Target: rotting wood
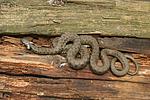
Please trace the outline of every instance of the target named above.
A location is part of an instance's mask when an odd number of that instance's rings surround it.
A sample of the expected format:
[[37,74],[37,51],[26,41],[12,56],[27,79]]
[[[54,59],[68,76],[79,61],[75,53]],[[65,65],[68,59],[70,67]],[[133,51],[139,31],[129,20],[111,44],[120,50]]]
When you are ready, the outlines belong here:
[[150,99],[150,90],[147,88],[150,88],[150,85],[148,84],[136,83],[129,82],[113,81],[90,80],[76,79],[59,79],[45,78],[31,77],[11,76],[1,75],[0,78],[1,83],[0,84],[1,88],[1,92],[5,92],[5,95],[10,98],[13,98],[13,96],[18,94],[17,98],[18,96],[23,94],[32,96],[30,97],[33,98],[38,98],[41,100],[45,100],[44,98],[48,97],[47,98],[47,99],[51,97],[59,98],[78,99],[103,99],[109,100],[110,99],[118,100],[120,99],[125,100],[127,99],[132,100],[130,99],[143,100]]
[[48,2],[48,0],[12,0],[0,0],[0,34],[9,34],[13,35],[20,34],[32,34],[55,35],[59,35],[65,32],[71,33],[86,34],[98,34],[106,36],[106,35],[111,36],[115,35],[116,36],[129,36],[145,38],[150,38],[150,18],[150,2],[146,0],[68,0],[68,3],[64,6],[59,7],[55,6],[50,6]]
[[[26,50],[25,46],[20,42],[20,38],[13,37],[3,36],[1,41],[0,48],[0,90],[2,99],[7,98],[18,100],[21,98],[25,100],[33,99],[42,100],[49,100],[50,98],[61,99],[66,99],[64,98],[71,99],[93,99],[120,100],[120,99],[124,100],[128,99],[129,100],[134,99],[139,100],[144,99],[142,100],[150,99],[150,93],[149,89],[150,83],[150,57],[146,55],[138,54],[132,54],[137,61],[140,65],[140,70],[138,74],[134,76],[127,75],[123,77],[117,77],[113,75],[109,72],[103,75],[96,75],[92,73],[88,68],[81,70],[77,71],[72,69],[68,66],[58,67],[58,64],[64,59],[57,55],[53,60],[52,56],[46,55],[39,55],[35,54],[30,51]],[[29,38],[37,44],[46,46],[51,48],[51,42],[52,38],[38,37]],[[134,67],[131,63],[132,69],[130,70],[134,71]]]
[[[46,76],[53,77],[53,74],[56,77],[63,77],[82,78],[96,78],[94,79],[104,78],[111,79],[112,75],[109,73],[105,75],[110,77],[103,77],[95,75],[92,74],[88,69],[88,68],[84,70],[78,70],[80,71],[73,70],[67,66],[62,67],[58,67],[58,64],[62,63],[60,62],[65,62],[64,57],[58,56],[59,55],[54,56],[46,55],[38,55],[28,50],[26,50],[26,47],[21,43],[20,38],[10,37],[5,36],[3,37],[2,38],[2,42],[0,46],[0,51],[1,49],[0,56],[0,62],[1,72],[12,74],[30,74],[41,75]],[[140,54],[133,54],[134,57],[141,66],[142,68],[139,73],[139,74],[144,75],[149,75],[149,70],[150,60],[149,56]],[[51,42],[52,38],[46,38],[36,37],[32,39],[31,39],[34,43],[45,46],[50,47],[51,47]],[[136,82],[140,82],[139,80],[133,79],[135,78],[139,78],[143,80],[144,79],[143,83],[144,82],[148,82],[150,81],[147,76],[145,80],[143,77],[138,77],[138,75],[131,79]],[[113,79],[115,80],[117,79],[122,80],[124,80],[124,76],[123,78],[117,78],[117,77]],[[134,68],[134,66],[132,64],[133,68],[132,71]],[[14,69],[13,70],[13,71],[10,70]]]

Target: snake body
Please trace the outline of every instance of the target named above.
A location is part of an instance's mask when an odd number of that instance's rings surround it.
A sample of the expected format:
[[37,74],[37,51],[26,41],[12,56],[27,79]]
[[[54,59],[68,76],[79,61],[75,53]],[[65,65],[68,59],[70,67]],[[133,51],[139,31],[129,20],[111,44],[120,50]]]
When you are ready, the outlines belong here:
[[[85,44],[90,46],[92,49],[92,51],[90,59],[90,67],[93,72],[93,73],[98,74],[103,74],[105,73],[109,70],[110,66],[110,61],[108,57],[108,55],[114,56],[114,57],[118,58],[120,62],[121,62],[124,69],[122,70],[121,74],[115,74],[118,76],[122,76],[126,74],[128,72],[129,68],[128,62],[125,56],[120,52],[116,50],[106,49],[102,49],[100,53],[99,49],[99,45],[96,39],[91,36],[80,36],[81,42],[81,44]],[[103,63],[103,65],[99,66],[97,63],[100,58],[101,58],[101,59]]]
[[28,45],[28,49],[32,50],[33,52],[38,54],[47,55],[49,54],[50,55],[58,54],[62,52],[62,51],[65,47],[66,44],[70,41],[74,41],[74,43],[75,49],[74,49],[76,53],[77,50],[76,49],[80,48],[81,45],[79,36],[75,34],[71,34],[69,35],[63,34],[59,40],[57,44],[58,45],[53,48],[39,47],[34,44],[30,42],[25,38],[22,39],[22,41],[27,47]]
[[[55,45],[54,48],[39,47],[30,42],[25,38],[22,39],[22,41],[28,48],[29,49],[33,51],[34,53],[47,55],[48,54],[50,55],[59,54],[64,50],[68,42],[73,42],[72,46],[71,47],[67,52],[67,58],[68,62],[71,66],[72,68],[77,69],[81,69],[85,67],[87,63],[89,58],[89,54],[87,48],[86,49],[83,45],[82,48],[81,46],[80,37],[76,34],[63,34],[59,39],[56,47]],[[80,59],[76,58],[76,57],[79,52],[80,52],[81,57]],[[81,48],[80,50],[80,46]]]
[[[111,67],[110,67],[113,74],[117,76],[122,76],[126,74],[127,73],[129,75],[134,75],[138,73],[139,69],[139,67],[137,63],[132,56],[126,55],[124,55],[124,56],[132,61],[135,65],[135,72],[130,72],[128,68],[127,70],[127,68],[123,66],[123,68],[121,71],[119,68],[119,71],[116,67],[115,69],[115,63],[117,60],[117,58],[113,58],[111,62]],[[120,55],[122,55],[121,53]]]
[[[67,45],[67,43],[72,42],[71,46],[68,46],[70,48],[67,48],[67,52],[66,57],[67,55],[67,60],[68,64],[70,64],[73,69],[82,69],[87,66],[86,65],[90,63],[90,68],[94,74],[102,74],[106,73],[111,67],[112,72],[117,76],[122,76],[128,73],[129,69],[128,61],[126,57],[120,52],[116,50],[106,49],[102,49],[100,53],[100,47],[97,41],[94,37],[90,36],[79,36],[76,34],[70,34],[64,33],[58,40],[57,45],[52,48],[39,47],[32,43],[27,40],[28,39],[23,38],[22,41],[25,45],[35,53],[40,54],[47,54],[51,55],[63,53],[62,52],[66,49]],[[115,63],[116,59],[118,59],[121,63],[123,67],[124,68],[120,71],[117,70],[114,65],[115,65]],[[91,56],[90,53],[86,47],[83,45],[89,45],[91,48]],[[100,60],[100,57],[104,65],[101,65],[101,66],[97,64],[98,60]],[[117,58],[115,59],[114,58],[111,62],[108,57],[109,56],[113,56]],[[76,57],[78,56],[79,53],[80,55],[80,57]],[[131,60],[133,60],[132,58]]]

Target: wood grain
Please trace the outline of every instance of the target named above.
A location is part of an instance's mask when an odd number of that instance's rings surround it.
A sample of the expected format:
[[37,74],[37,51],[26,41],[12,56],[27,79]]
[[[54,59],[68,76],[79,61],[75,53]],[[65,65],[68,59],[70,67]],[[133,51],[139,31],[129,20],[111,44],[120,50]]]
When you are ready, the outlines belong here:
[[128,37],[98,37],[98,39],[97,39],[99,43],[100,47],[105,48],[115,49],[117,50],[131,52],[139,53],[143,54],[150,55],[150,39],[140,39]]
[[[63,67],[58,67],[58,64],[65,59],[59,56],[41,55],[36,55],[30,51],[26,50],[25,46],[20,42],[20,37],[12,37],[4,36],[1,38],[0,49],[0,75],[1,73],[0,80],[0,98],[4,99],[21,100],[19,99],[28,100],[35,100],[64,99],[88,99],[111,100],[134,100],[132,99],[139,100],[149,100],[150,98],[150,57],[146,55],[138,54],[132,54],[137,61],[140,66],[140,70],[138,74],[134,76],[127,75],[123,77],[117,77],[113,75],[109,72],[103,75],[96,75],[91,72],[88,68],[81,70],[76,71],[72,69],[67,65]],[[40,45],[45,45],[43,46],[51,47],[51,38],[41,37],[37,37],[30,38],[32,41]],[[132,72],[134,69],[134,65],[130,63]],[[55,57],[55,59],[52,58]]]
[[[22,95],[20,94],[30,95],[30,97],[41,98],[41,100],[46,100],[43,98],[53,98],[51,97],[66,99],[64,98],[71,99],[101,99],[99,100],[108,99],[117,99],[117,100],[121,99],[125,100],[127,99],[132,100],[130,99],[142,100],[140,99],[145,100],[150,98],[149,95],[150,90],[147,88],[150,88],[150,85],[148,84],[135,83],[116,81],[109,81],[93,80],[73,79],[61,79],[43,78],[29,77],[11,76],[12,77],[9,76],[1,75],[0,79],[1,81],[0,86],[1,84],[1,92],[4,92],[5,89],[5,96],[6,94],[10,97],[8,98],[13,98],[12,94],[13,95]],[[19,97],[21,96],[16,96]]]

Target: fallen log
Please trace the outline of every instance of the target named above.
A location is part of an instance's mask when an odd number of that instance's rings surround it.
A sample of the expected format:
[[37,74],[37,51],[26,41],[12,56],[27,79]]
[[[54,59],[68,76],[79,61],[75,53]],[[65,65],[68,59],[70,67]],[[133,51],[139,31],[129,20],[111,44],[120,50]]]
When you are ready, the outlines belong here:
[[96,34],[106,36],[128,36],[144,38],[150,38],[150,27],[149,17],[150,15],[150,2],[147,0],[131,0],[133,1],[127,0],[67,0],[67,4],[63,6],[51,6],[48,1],[50,0],[31,0],[27,2],[26,0],[0,0],[0,34],[11,35],[27,34],[50,35],[60,35],[67,32],[69,33],[88,34]]
[[[123,77],[117,77],[113,75],[109,72],[103,75],[96,75],[91,72],[88,67],[82,70],[73,70],[68,65],[61,67],[57,66],[65,59],[58,55],[54,56],[46,55],[39,55],[35,54],[30,51],[26,50],[25,46],[20,42],[20,37],[13,37],[3,36],[1,40],[0,47],[0,74],[1,72],[0,81],[0,90],[2,99],[9,99],[7,98],[19,100],[20,98],[27,99],[36,99],[43,100],[52,98],[59,99],[104,99],[108,100],[112,99],[117,100],[124,99],[122,100],[130,99],[128,100],[134,99],[139,100],[144,99],[142,100],[150,99],[150,93],[149,89],[150,83],[150,58],[148,55],[131,53],[140,65],[140,69],[138,74],[134,76],[127,75]],[[51,47],[51,38],[41,37],[37,37],[32,38],[33,42],[40,45]],[[134,71],[134,65],[130,63],[131,69],[129,70]]]

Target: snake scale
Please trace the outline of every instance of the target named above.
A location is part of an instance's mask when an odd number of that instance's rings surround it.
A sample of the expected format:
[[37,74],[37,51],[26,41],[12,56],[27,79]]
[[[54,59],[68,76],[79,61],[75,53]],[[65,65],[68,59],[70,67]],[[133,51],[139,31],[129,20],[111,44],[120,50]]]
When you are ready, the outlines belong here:
[[[68,46],[66,54],[67,61],[71,68],[76,69],[76,70],[85,68],[88,65],[86,64],[90,64],[90,68],[94,74],[102,74],[106,73],[110,68],[112,72],[112,73],[117,76],[123,76],[127,74],[129,74],[131,75],[132,73],[129,73],[129,66],[127,58],[128,58],[131,60],[137,65],[132,57],[129,57],[124,55],[120,52],[116,50],[106,49],[102,49],[100,52],[100,47],[97,41],[94,37],[85,35],[80,36],[76,34],[72,34],[64,33],[66,34],[62,34],[60,38],[58,40],[57,45],[54,46],[54,48],[39,47],[34,44],[26,39],[27,38],[23,38],[21,41],[26,45],[28,49],[32,50],[34,53],[41,54],[47,54],[51,55],[60,54],[65,50],[69,42],[71,42],[71,46]],[[122,70],[118,70],[115,66],[115,61],[116,63],[117,59],[121,62],[122,66]],[[83,45],[89,45],[91,49],[91,52],[89,52],[89,50]],[[104,65],[98,65],[98,60],[100,60],[100,57],[103,64]],[[111,62],[108,56],[112,56],[115,57]],[[80,55],[80,57],[77,56]],[[134,73],[135,75],[136,73],[136,72]]]

